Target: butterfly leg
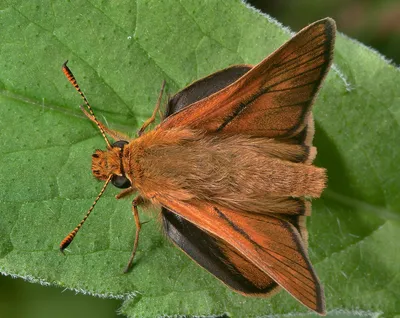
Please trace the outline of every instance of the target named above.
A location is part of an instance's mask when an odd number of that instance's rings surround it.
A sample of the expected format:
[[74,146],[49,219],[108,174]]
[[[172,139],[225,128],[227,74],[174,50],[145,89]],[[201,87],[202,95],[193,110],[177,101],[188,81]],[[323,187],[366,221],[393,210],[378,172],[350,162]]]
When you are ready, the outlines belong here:
[[137,207],[145,202],[145,200],[139,194],[132,202],[132,211],[134,218],[136,226],[136,230],[134,244],[133,250],[127,265],[124,271],[126,273],[127,273],[132,265],[136,252],[138,246],[139,236],[139,235],[141,228],[142,223],[140,222],[139,215]]
[[80,106],[81,109],[85,115],[86,116],[93,122],[97,124],[98,123],[99,125],[104,131],[106,133],[110,136],[116,141],[121,140],[125,140],[127,141],[131,139],[130,137],[126,135],[116,131],[112,130],[107,127],[102,123],[99,121],[92,115],[84,109],[84,106]]
[[152,123],[153,123],[159,110],[162,98],[163,93],[165,86],[165,81],[163,81],[159,95],[155,108],[150,118],[146,120],[138,132],[138,136],[141,136],[146,128]]
[[125,197],[128,196],[134,192],[137,192],[137,189],[133,187],[129,187],[129,188],[123,190],[115,196],[116,199],[120,199]]

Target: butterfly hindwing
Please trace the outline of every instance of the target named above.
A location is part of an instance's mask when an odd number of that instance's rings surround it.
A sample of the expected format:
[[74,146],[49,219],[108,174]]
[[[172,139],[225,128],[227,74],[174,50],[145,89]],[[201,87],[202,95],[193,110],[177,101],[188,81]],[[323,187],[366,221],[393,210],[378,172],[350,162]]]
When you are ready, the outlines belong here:
[[243,65],[235,65],[222,70],[194,82],[170,98],[167,105],[167,109],[164,115],[164,119],[188,106],[217,92],[236,81],[251,69],[251,66]]

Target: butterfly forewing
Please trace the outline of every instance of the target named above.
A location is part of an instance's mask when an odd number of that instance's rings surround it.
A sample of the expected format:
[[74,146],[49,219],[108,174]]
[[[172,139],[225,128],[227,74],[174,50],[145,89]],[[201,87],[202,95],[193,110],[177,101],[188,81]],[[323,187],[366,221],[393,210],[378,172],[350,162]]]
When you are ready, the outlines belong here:
[[192,223],[165,208],[162,208],[163,226],[166,234],[172,241],[175,244],[197,263],[234,290],[247,295],[252,294],[262,296],[270,295],[278,286],[276,282],[255,266],[249,260],[239,253],[231,246],[218,238],[213,236],[199,228]]
[[180,126],[186,126],[214,132],[241,133],[249,135],[280,138],[294,135],[304,128],[314,99],[331,63],[335,31],[335,25],[332,19],[325,19],[314,23],[302,30],[293,38],[232,84],[206,98],[199,101],[170,117],[159,126],[163,129]]
[[[246,268],[246,264],[235,262],[244,259],[253,266],[276,282],[302,303],[308,307],[320,313],[324,313],[324,296],[318,279],[314,271],[301,241],[301,237],[296,228],[287,221],[264,214],[239,213],[226,208],[198,201],[186,202],[172,201],[160,196],[156,199],[169,210],[185,219],[191,223],[199,225],[201,229],[217,239],[220,245],[220,249],[228,260],[238,268]],[[260,282],[264,277],[260,275]],[[224,250],[223,246],[229,247]]]

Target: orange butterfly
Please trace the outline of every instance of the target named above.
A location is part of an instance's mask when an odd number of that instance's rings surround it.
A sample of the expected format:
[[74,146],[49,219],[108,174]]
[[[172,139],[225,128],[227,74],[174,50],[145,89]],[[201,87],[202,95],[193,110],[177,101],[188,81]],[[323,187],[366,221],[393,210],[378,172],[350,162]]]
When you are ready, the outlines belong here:
[[[106,181],[99,195],[83,220],[60,244],[61,252],[70,244],[110,181],[116,186],[124,189],[117,197],[118,199],[137,192],[138,196],[132,201],[134,219],[137,227],[133,251],[126,270],[131,266],[138,244],[141,225],[137,207],[144,204],[161,206],[162,223],[167,236],[193,260],[235,291],[248,296],[266,297],[281,287],[306,306],[322,315],[326,312],[323,290],[307,255],[307,234],[305,219],[311,212],[311,203],[306,197],[319,197],[325,186],[326,178],[325,170],[311,165],[317,151],[312,145],[314,129],[311,107],[331,64],[336,28],[333,20],[328,18],[312,23],[256,66],[239,65],[230,67],[195,82],[176,94],[168,103],[165,118],[154,130],[145,133],[145,129],[155,119],[161,100],[162,90],[152,117],[140,129],[138,138],[132,139],[108,128],[96,119],[91,108],[68,67],[64,63],[63,71],[84,99],[88,111],[82,109],[87,117],[97,124],[107,144],[107,151],[96,150],[92,157],[92,172],[97,179]],[[108,141],[106,133],[116,141],[112,144]]]

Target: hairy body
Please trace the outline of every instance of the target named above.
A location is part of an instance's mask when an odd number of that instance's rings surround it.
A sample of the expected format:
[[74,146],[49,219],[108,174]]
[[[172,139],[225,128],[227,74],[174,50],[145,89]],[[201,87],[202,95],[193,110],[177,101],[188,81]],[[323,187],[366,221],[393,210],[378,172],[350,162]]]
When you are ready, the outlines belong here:
[[[299,214],[304,207],[303,201],[292,197],[319,197],[325,185],[325,169],[300,162],[311,152],[315,152],[315,148],[279,142],[272,139],[235,135],[217,136],[190,129],[172,129],[167,131],[163,130],[152,131],[130,142],[124,149],[122,159],[124,171],[134,187],[145,197],[156,203],[158,195],[175,200],[187,201],[195,199],[218,203],[224,206],[246,212]],[[109,159],[113,161],[117,158]]]

